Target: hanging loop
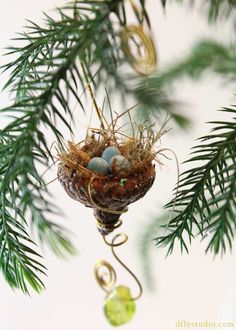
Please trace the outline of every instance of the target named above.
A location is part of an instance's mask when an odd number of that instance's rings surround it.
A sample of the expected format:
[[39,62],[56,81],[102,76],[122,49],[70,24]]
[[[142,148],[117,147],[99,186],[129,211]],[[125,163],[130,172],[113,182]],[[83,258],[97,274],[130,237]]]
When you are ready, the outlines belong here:
[[95,276],[98,283],[101,288],[107,293],[113,288],[116,282],[116,273],[114,269],[111,265],[111,264],[107,262],[104,260],[99,260],[96,264],[94,270]]
[[[127,57],[131,65],[138,74],[145,75],[150,75],[155,71],[157,63],[157,56],[156,51],[152,37],[144,31],[143,26],[129,25],[124,28],[121,35],[122,43],[123,50]],[[131,49],[130,44],[130,40],[135,38],[139,38],[141,42],[139,47],[143,47],[144,55],[134,55]]]

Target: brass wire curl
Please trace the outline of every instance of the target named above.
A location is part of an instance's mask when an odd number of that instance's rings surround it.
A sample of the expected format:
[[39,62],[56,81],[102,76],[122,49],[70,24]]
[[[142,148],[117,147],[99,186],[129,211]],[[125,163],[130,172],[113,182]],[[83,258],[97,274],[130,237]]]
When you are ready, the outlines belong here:
[[[94,271],[96,279],[100,287],[107,293],[113,288],[116,282],[116,273],[114,269],[111,264],[103,260],[99,260],[95,265]],[[139,299],[142,295],[143,290],[140,282],[136,276],[124,263],[117,255],[114,248],[122,245],[128,241],[128,235],[124,233],[119,233],[113,237],[111,242],[108,242],[105,236],[102,236],[104,241],[107,245],[111,247],[111,250],[114,257],[122,267],[126,269],[130,275],[134,278],[139,288],[139,292],[137,296],[131,299],[134,301]],[[92,176],[89,181],[88,188],[88,192],[90,201],[94,207],[101,210],[109,213],[118,214],[122,214],[128,211],[127,207],[123,210],[114,210],[102,207],[96,203],[93,199],[92,194],[92,183],[96,176]],[[122,225],[122,220],[119,220],[116,225],[112,225],[112,229],[115,229]],[[98,227],[107,226],[107,224],[103,224],[97,220]],[[102,271],[103,268],[103,273]]]
[[[102,289],[108,293],[110,288],[111,290],[114,286],[116,281],[116,274],[114,269],[108,262],[101,260],[103,261],[98,261],[95,266],[95,276],[97,280],[98,283]],[[136,276],[124,263],[117,255],[114,249],[114,248],[122,245],[127,242],[128,238],[127,234],[123,233],[119,233],[113,237],[112,241],[108,242],[105,237],[104,235],[103,237],[104,241],[107,245],[111,247],[112,253],[114,257],[123,268],[128,271],[129,274],[133,277],[137,284],[139,289],[138,295],[134,297],[133,296],[132,301],[138,300],[142,295],[143,291],[142,286],[140,282]],[[99,270],[100,272],[102,267],[107,269],[109,273],[101,273],[99,276]],[[107,280],[106,281],[105,276],[109,276]]]
[[[157,56],[156,51],[152,37],[144,31],[142,25],[138,26],[134,25],[129,25],[124,28],[121,34],[122,44],[123,50],[129,60],[131,65],[138,74],[143,75],[150,75],[155,71],[157,63]],[[144,48],[145,56],[136,56],[133,54],[129,44],[130,39],[134,38],[134,36],[138,36],[141,39],[142,45]]]
[[98,283],[101,288],[107,293],[109,293],[110,289],[113,288],[116,282],[116,273],[113,267],[109,263],[104,260],[99,260],[95,265],[94,270],[95,276]]
[[103,223],[98,219],[96,219],[96,223],[98,228],[99,229],[103,230],[104,229],[108,232],[110,233],[120,227],[122,224],[123,223],[121,219],[118,220],[115,224],[113,223],[110,224],[108,223],[105,224]]

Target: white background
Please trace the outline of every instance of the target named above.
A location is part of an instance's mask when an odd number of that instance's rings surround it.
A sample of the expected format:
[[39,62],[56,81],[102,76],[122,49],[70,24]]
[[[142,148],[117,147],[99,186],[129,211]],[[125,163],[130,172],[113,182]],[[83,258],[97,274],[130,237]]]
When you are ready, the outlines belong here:
[[[158,168],[157,178],[153,188],[142,200],[131,206],[129,212],[123,217],[124,221],[123,230],[129,234],[130,239],[126,246],[120,248],[119,253],[139,276],[144,284],[144,296],[137,304],[137,314],[133,320],[122,329],[137,330],[145,329],[154,330],[174,330],[177,320],[185,320],[199,322],[208,320],[212,322],[225,321],[236,322],[236,287],[235,283],[236,269],[235,254],[228,254],[222,258],[204,254],[205,243],[201,244],[197,241],[192,244],[189,255],[181,255],[177,248],[175,253],[165,260],[165,250],[151,248],[153,275],[155,279],[155,290],[149,291],[145,282],[139,250],[139,242],[140,236],[151,222],[153,215],[160,213],[161,206],[170,198],[172,189],[176,180],[176,168],[174,162],[165,160],[162,170]],[[66,260],[59,260],[46,249],[42,252],[45,256],[45,263],[48,268],[48,278],[45,278],[46,291],[39,295],[32,293],[31,297],[27,297],[17,291],[13,292],[0,275],[0,330],[64,330],[93,329],[106,330],[111,329],[103,315],[102,308],[104,293],[96,284],[93,274],[93,266],[96,260],[102,258],[112,262],[110,251],[103,243],[96,230],[92,212],[70,199],[61,188],[58,182],[51,184],[57,202],[62,206],[65,214],[59,221],[73,232],[73,240],[79,251],[78,256]],[[215,112],[222,106],[234,103],[232,86],[225,87],[223,81],[213,75],[205,75],[197,84],[184,79],[176,83],[175,99],[183,101],[182,110],[193,118],[193,125],[190,131],[182,133],[176,129],[163,139],[162,147],[172,148],[178,156],[180,162],[186,159],[190,147],[194,145],[194,139],[206,133],[208,128],[204,123],[209,120],[224,119],[224,115]],[[218,40],[234,40],[228,29],[221,24],[209,28],[204,17],[185,8],[174,5],[168,7],[165,16],[157,0],[149,0],[148,5],[158,48],[161,69],[167,64],[180,58],[190,50],[192,44],[202,37],[214,37]],[[43,0],[39,1],[21,0],[8,0],[0,4],[0,42],[1,54],[5,53],[3,48],[10,44],[9,40],[25,23],[26,18],[39,21],[42,16],[42,11],[49,11],[55,6],[63,4],[64,0]],[[118,272],[120,282],[129,285],[134,292],[136,288],[130,277],[122,272]],[[8,93],[1,93],[0,107],[8,103]],[[2,87],[7,76],[5,74],[0,76],[0,83]],[[84,138],[78,132],[78,139]],[[88,118],[82,123],[86,125]]]

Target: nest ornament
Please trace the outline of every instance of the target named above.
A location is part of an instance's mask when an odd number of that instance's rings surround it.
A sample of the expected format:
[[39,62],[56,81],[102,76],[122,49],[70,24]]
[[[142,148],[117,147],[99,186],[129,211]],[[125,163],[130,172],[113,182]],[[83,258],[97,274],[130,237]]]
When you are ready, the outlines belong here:
[[120,114],[106,129],[103,120],[100,129],[89,129],[85,139],[79,143],[69,142],[66,148],[59,151],[58,179],[69,196],[87,207],[92,208],[97,227],[106,244],[110,246],[114,257],[125,270],[129,272],[138,285],[139,291],[136,297],[132,295],[129,288],[123,285],[115,286],[116,280],[116,273],[114,269],[108,262],[100,259],[95,266],[95,276],[100,287],[107,293],[104,305],[105,316],[113,327],[124,324],[132,319],[136,309],[134,301],[140,298],[142,294],[142,287],[138,279],[134,274],[121,260],[115,252],[115,247],[122,245],[127,241],[128,237],[125,233],[116,234],[110,242],[105,237],[122,225],[121,215],[128,211],[128,206],[143,197],[152,186],[156,176],[155,162],[158,158],[154,147],[164,131],[156,132],[152,126],[147,127],[131,125],[133,134],[129,136],[116,126],[117,119],[124,115]]
[[[132,138],[119,142],[116,136],[107,132],[99,131],[99,139],[96,139],[94,134],[87,138],[83,143],[77,144],[69,142],[68,149],[60,153],[60,163],[58,171],[58,178],[68,195],[75,200],[80,202],[86,206],[92,208],[97,222],[98,229],[103,236],[108,234],[121,225],[120,215],[128,210],[128,205],[138,200],[144,196],[151,187],[155,178],[155,165],[152,163],[156,156],[153,147],[153,143],[148,136],[142,138]],[[144,133],[140,131],[140,135]]]
[[[138,135],[124,139],[120,139],[120,132],[115,129],[115,125],[119,117],[104,129],[106,120],[98,107],[88,79],[86,79],[88,86],[96,111],[101,123],[101,128],[93,134],[88,136],[84,141],[78,144],[68,143],[68,149],[60,153],[60,164],[58,172],[58,177],[69,196],[89,207],[93,208],[98,227],[102,235],[106,235],[110,233],[121,224],[120,215],[127,211],[127,206],[132,203],[143,197],[153,184],[155,177],[155,167],[152,162],[156,156],[153,147],[156,141],[150,126],[146,132],[141,125],[138,130]],[[134,0],[130,0],[131,7],[138,21],[138,25],[126,25],[121,33],[121,43],[123,52],[131,65],[136,72],[141,75],[147,75],[151,74],[155,71],[157,62],[157,56],[149,25],[145,28],[145,16],[141,7],[139,8]],[[130,41],[136,38],[138,38],[139,50],[143,47],[143,53],[135,57],[130,46]],[[82,67],[85,77],[88,78],[83,65],[82,63]],[[96,140],[96,135],[99,136]]]
[[[130,109],[113,119],[113,114],[110,108],[111,123],[109,124],[97,104],[82,62],[81,64],[82,69],[87,82],[87,87],[91,95],[95,109],[101,124],[99,129],[89,129],[84,140],[79,143],[69,142],[67,147],[59,152],[58,179],[69,196],[87,207],[92,208],[98,229],[107,245],[111,247],[112,254],[116,260],[133,278],[138,286],[139,292],[134,296],[128,287],[123,285],[116,286],[116,273],[111,264],[103,260],[97,262],[94,269],[96,279],[101,288],[106,292],[104,304],[104,314],[111,325],[118,326],[125,324],[133,318],[136,308],[135,301],[142,296],[142,285],[135,275],[116,254],[115,248],[123,244],[128,240],[128,236],[123,233],[115,235],[110,242],[105,238],[122,224],[121,215],[128,211],[128,206],[143,197],[152,186],[156,175],[154,160],[157,160],[154,146],[164,132],[156,132],[152,126],[146,127],[141,125],[137,126],[131,122]],[[126,58],[138,75],[151,75],[156,70],[157,56],[149,25],[145,18],[143,10],[134,0],[130,0],[131,6],[138,21],[138,25],[126,25],[121,33],[121,47]],[[120,118],[126,114],[129,116],[129,120],[132,130],[132,136],[125,134],[117,124]],[[135,40],[139,51],[137,56],[134,55],[129,42]],[[144,52],[139,52],[141,47]]]

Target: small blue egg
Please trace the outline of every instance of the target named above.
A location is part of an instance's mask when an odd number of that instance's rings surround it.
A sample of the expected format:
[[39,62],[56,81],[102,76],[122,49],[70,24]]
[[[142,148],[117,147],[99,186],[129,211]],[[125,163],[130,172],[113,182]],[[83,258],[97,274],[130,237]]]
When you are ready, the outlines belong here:
[[113,157],[112,157],[109,162],[109,169],[111,172],[116,173],[122,170],[128,170],[130,166],[130,164],[128,160],[123,156],[122,155],[118,155]]
[[118,148],[114,146],[110,146],[108,147],[104,150],[102,154],[102,158],[108,162],[109,164],[110,159],[115,156],[120,155],[120,152]]
[[108,162],[103,159],[100,157],[93,157],[89,162],[87,166],[88,169],[92,171],[100,174],[107,175],[109,174],[109,167]]

